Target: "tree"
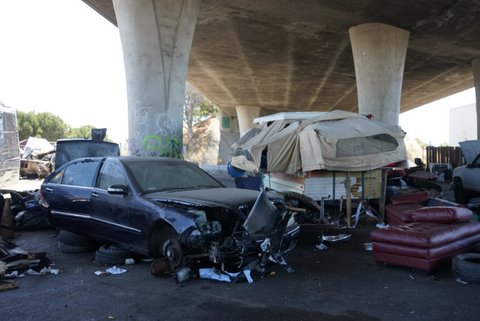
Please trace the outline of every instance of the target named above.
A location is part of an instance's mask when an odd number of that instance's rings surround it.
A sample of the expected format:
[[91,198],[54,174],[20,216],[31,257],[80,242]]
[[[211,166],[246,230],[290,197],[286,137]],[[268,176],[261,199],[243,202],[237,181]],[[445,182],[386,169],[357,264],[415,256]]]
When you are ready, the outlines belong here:
[[19,133],[19,139],[22,140],[26,139],[31,136],[44,138],[50,141],[55,141],[60,138],[64,138],[70,128],[60,117],[48,112],[36,113],[32,111],[27,113],[19,111],[17,111],[17,126]]
[[218,113],[218,107],[214,104],[205,98],[201,93],[191,86],[192,85],[187,84],[185,93],[184,116],[184,126],[187,130],[188,144],[192,144],[195,140],[194,125],[200,121],[207,119],[209,117],[216,116]]
[[95,126],[89,125],[84,125],[84,126],[77,128],[71,128],[67,135],[67,138],[80,138],[91,139],[92,135],[91,134],[93,128],[95,128]]

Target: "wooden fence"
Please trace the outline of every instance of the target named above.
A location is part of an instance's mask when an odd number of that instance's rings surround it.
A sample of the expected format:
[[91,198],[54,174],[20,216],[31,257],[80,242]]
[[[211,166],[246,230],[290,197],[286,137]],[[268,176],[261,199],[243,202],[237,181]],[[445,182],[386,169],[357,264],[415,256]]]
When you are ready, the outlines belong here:
[[464,161],[462,153],[460,147],[452,147],[450,146],[442,147],[426,146],[426,164],[428,169],[430,164],[435,163],[450,163],[453,168],[462,165]]

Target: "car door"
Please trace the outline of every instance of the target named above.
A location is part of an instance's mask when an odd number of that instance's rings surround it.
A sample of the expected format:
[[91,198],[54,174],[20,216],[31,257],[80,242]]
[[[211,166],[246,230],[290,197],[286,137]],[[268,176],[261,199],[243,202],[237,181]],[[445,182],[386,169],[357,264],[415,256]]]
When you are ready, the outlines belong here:
[[[92,218],[94,229],[94,233],[99,237],[115,242],[130,244],[138,243],[141,236],[141,230],[131,224],[131,210],[136,207],[132,187],[129,181],[122,165],[114,159],[107,159],[102,165],[99,174],[96,185],[91,194],[92,198]],[[114,185],[126,187],[126,194],[114,193],[109,193],[108,188]]]
[[54,225],[59,229],[63,229],[82,234],[90,234],[91,204],[90,199],[100,162],[100,159],[80,159],[72,162],[52,176],[42,187],[42,193],[46,201],[49,205]]

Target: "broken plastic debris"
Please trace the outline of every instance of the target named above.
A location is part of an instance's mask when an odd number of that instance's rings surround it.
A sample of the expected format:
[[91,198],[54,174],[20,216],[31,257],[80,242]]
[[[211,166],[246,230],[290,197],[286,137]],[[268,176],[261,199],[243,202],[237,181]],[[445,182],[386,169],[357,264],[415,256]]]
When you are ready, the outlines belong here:
[[59,273],[59,269],[53,269],[50,267],[45,267],[40,270],[41,271],[36,271],[32,269],[28,269],[26,272],[26,274],[36,276],[41,275],[45,275],[49,274],[58,275]]
[[213,268],[201,268],[203,269],[199,269],[199,275],[201,279],[208,279],[220,281],[225,282],[232,282],[229,275],[216,272]]
[[459,278],[456,278],[455,281],[459,283],[467,285],[468,284],[470,284],[468,282],[464,281]]
[[127,270],[125,269],[120,268],[116,266],[113,266],[113,267],[106,269],[106,273],[107,272],[111,274],[118,275],[116,274],[121,274],[127,272]]
[[372,251],[372,243],[364,243],[364,247],[365,251]]
[[95,271],[94,273],[95,275],[103,277],[109,275],[109,273],[105,271]]
[[320,251],[327,250],[328,248],[325,244],[321,243],[319,244],[318,244],[314,247],[318,250],[322,250]]
[[345,241],[347,241],[350,239],[351,235],[352,234],[337,234],[339,235],[323,236],[322,235],[322,240],[327,242],[334,243]]
[[248,283],[250,284],[253,283],[253,280],[251,276],[251,270],[243,270],[243,272],[246,278]]

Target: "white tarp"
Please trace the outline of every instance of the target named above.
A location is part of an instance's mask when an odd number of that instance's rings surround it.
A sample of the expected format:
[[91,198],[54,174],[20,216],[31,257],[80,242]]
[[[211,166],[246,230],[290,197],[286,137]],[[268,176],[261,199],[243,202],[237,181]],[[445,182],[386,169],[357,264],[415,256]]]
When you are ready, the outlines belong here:
[[405,133],[398,127],[371,120],[360,114],[337,110],[330,112],[325,112],[306,120],[288,120],[284,119],[262,124],[253,130],[254,135],[248,133],[232,146],[235,150],[231,163],[235,167],[248,171],[259,172],[261,168],[268,172],[281,172],[289,174],[300,174],[304,172],[316,170],[361,171],[376,169],[392,163],[406,160],[406,150],[403,140]]

